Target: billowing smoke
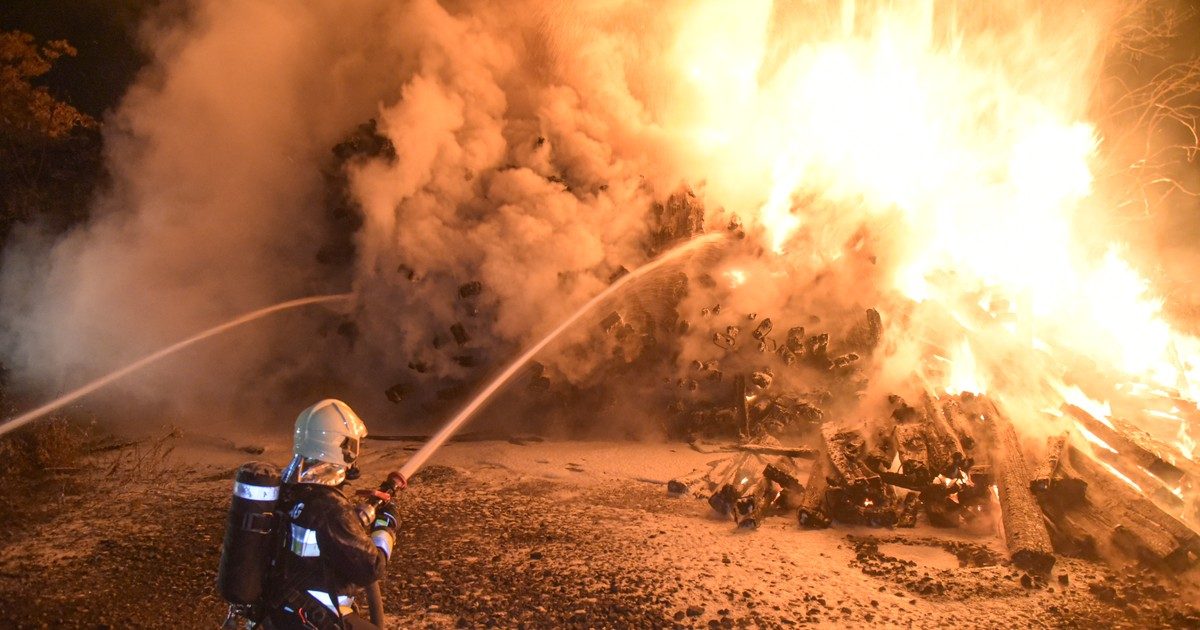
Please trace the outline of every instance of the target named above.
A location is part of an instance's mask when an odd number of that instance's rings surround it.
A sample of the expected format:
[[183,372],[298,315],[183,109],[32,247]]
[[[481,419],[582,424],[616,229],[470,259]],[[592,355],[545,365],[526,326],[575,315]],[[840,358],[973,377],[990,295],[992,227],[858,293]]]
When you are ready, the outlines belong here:
[[[91,221],[59,239],[28,234],[5,253],[0,302],[4,362],[32,392],[60,391],[237,314],[294,297],[354,290],[358,295],[346,309],[294,312],[242,329],[124,381],[108,395],[122,411],[220,418],[287,417],[317,396],[340,396],[374,419],[436,420],[488,375],[619,276],[700,229],[743,233],[722,259],[660,279],[654,289],[667,313],[634,294],[615,322],[588,322],[617,340],[568,339],[529,373],[570,385],[571,396],[515,404],[508,415],[607,411],[621,430],[658,415],[664,384],[687,384],[715,353],[712,331],[756,328],[766,316],[776,320],[773,354],[792,328],[833,334],[830,358],[873,350],[862,339],[872,306],[885,311],[890,361],[860,368],[877,383],[870,396],[914,385],[911,370],[929,350],[914,336],[903,269],[926,273],[962,262],[942,258],[946,233],[959,230],[975,267],[1009,281],[1015,266],[996,262],[997,225],[1037,236],[1048,210],[1027,201],[1068,206],[1090,184],[1086,167],[1048,178],[1047,169],[1083,162],[1095,145],[1083,118],[1112,15],[1108,7],[1044,9],[1023,2],[1004,9],[932,2],[896,10],[890,2],[556,2],[316,1],[289,5],[193,0],[183,15],[149,23],[144,34],[154,60],[105,123],[111,186],[97,199]],[[588,388],[623,365],[625,396],[588,393]],[[738,360],[730,368],[753,372],[756,360]],[[995,221],[1016,207],[1017,221]]]
[[[362,293],[348,319],[333,313],[286,314],[195,349],[121,383],[111,396],[125,413],[147,410],[217,417],[292,413],[314,395],[342,395],[374,412],[388,408],[381,391],[421,370],[422,378],[463,378],[469,371],[441,347],[458,345],[451,327],[458,322],[471,347],[490,354],[472,359],[485,370],[597,292],[620,266],[636,267],[652,252],[648,239],[650,207],[682,182],[666,146],[649,107],[657,82],[640,54],[657,46],[655,26],[680,7],[576,9],[569,3],[507,4],[414,2],[315,2],[291,7],[214,1],[190,3],[185,17],[147,25],[145,37],[154,59],[106,122],[107,163],[113,177],[87,224],[54,241],[28,235],[5,253],[3,285],[4,360],[20,384],[44,393],[67,389],[189,334],[280,299],[355,289]],[[394,149],[371,156],[336,156],[330,151],[372,118],[377,135]],[[349,196],[353,218],[330,211],[331,186]],[[478,281],[481,293],[466,307],[459,286]],[[625,26],[632,19],[649,28],[635,37]]]

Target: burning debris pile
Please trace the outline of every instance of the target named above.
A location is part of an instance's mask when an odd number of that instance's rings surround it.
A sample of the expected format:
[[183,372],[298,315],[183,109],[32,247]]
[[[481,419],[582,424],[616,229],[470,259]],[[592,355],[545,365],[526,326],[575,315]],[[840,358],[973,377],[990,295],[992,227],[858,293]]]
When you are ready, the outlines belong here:
[[[1121,471],[1139,470],[1146,477],[1188,486],[1198,480],[1193,462],[1149,460],[1156,451],[1134,446],[1137,436],[1109,426],[1110,441],[1131,447],[1127,455],[1095,460],[1085,439],[1062,434],[1049,440],[1043,460],[1034,468],[1010,420],[989,397],[965,393],[957,396],[925,397],[917,408],[894,396],[890,398],[891,415],[848,429],[828,420],[808,436],[814,446],[765,459],[761,453],[782,453],[781,448],[742,447],[745,452],[668,484],[668,493],[705,498],[717,513],[730,517],[741,527],[756,527],[769,514],[794,517],[802,529],[826,528],[835,522],[876,527],[915,527],[920,515],[933,527],[986,526],[998,519],[1013,564],[1032,573],[1046,574],[1054,564],[1056,553],[1095,560],[1125,558],[1180,572],[1200,562],[1200,536],[1175,515],[1185,507],[1179,495],[1157,503]],[[1066,410],[1089,424],[1106,424],[1069,405]],[[800,459],[811,460],[806,479],[801,483]]]
[[[739,436],[749,439],[803,433],[819,426],[829,406],[856,400],[868,384],[858,363],[878,345],[883,330],[879,312],[871,308],[843,337],[834,339],[828,331],[810,329],[821,321],[814,317],[806,326],[776,327],[772,319],[749,312],[736,323],[720,326],[721,303],[701,310],[701,320],[711,324],[711,342],[715,349],[713,359],[691,361],[687,374],[668,382],[678,391],[668,409],[673,419],[669,431],[676,436],[714,435]],[[712,285],[712,277],[702,276],[700,285]],[[693,326],[684,321],[684,331]]]
[[[630,379],[620,380],[621,375],[633,373],[666,373],[668,356],[661,351],[670,340],[688,332],[688,323],[680,320],[677,307],[690,288],[688,274],[672,270],[656,275],[653,282],[637,283],[635,289],[621,292],[597,311],[591,326],[580,326],[581,332],[555,356],[530,362],[522,377],[522,392],[512,404],[529,405],[536,410],[522,416],[551,418],[557,410],[574,425],[585,419],[574,413],[577,409],[610,410],[619,389],[629,386]],[[488,330],[497,316],[497,287],[472,279],[428,296],[447,316],[432,329],[420,331],[429,342],[413,351],[401,378],[382,391],[392,404],[434,415],[461,401],[489,368],[494,357]],[[652,259],[704,233],[705,206],[690,188],[682,187],[661,201],[648,204],[645,211],[650,228],[640,252]],[[417,288],[429,284],[421,273],[402,263],[395,272],[400,280]],[[617,265],[603,274],[610,288],[631,273],[625,266]],[[358,332],[351,326],[349,335],[340,327],[338,331],[353,341]],[[358,147],[362,139],[351,138],[342,144]],[[559,279],[565,283],[576,279],[563,274]],[[548,181],[561,185],[562,181],[552,176]],[[614,387],[609,381],[621,381]]]

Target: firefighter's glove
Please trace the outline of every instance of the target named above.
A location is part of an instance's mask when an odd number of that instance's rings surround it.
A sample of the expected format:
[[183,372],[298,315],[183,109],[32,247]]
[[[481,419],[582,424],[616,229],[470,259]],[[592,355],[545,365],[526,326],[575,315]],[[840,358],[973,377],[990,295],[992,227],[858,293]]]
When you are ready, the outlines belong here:
[[395,540],[395,533],[398,523],[398,511],[396,506],[393,502],[389,501],[379,505],[375,511],[375,519],[372,525],[371,537],[376,547],[382,550],[386,557],[390,558]]

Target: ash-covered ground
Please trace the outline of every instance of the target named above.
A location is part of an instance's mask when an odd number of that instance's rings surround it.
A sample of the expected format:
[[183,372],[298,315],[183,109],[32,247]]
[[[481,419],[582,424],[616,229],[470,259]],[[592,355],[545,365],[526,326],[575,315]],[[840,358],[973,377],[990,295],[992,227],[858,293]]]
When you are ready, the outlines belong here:
[[[1049,580],[1034,579],[1005,563],[1003,545],[993,532],[964,533],[922,526],[909,530],[846,528],[802,532],[788,517],[769,518],[758,530],[746,531],[716,517],[702,500],[667,497],[665,481],[722,456],[671,443],[554,442],[530,438],[452,443],[436,455],[400,500],[404,523],[383,591],[391,627],[779,627],[805,624],[822,626],[1011,627],[1200,627],[1197,592],[1183,583],[1197,581],[1196,569],[1180,580],[1131,568],[1120,570],[1060,557]],[[0,512],[0,628],[216,627],[225,613],[214,584],[234,468],[247,459],[287,460],[287,442],[269,442],[260,456],[239,449],[248,444],[166,429],[132,444],[113,443],[69,469],[54,471],[37,484],[7,486]],[[368,441],[364,451],[363,488],[373,484],[417,447],[413,443]]]

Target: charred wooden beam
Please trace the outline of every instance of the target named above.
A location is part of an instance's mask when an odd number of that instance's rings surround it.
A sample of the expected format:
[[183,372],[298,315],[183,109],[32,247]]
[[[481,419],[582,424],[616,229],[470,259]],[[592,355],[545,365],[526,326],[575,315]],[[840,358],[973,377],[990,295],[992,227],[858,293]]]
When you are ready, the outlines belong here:
[[1030,482],[1030,490],[1038,495],[1052,495],[1060,501],[1074,502],[1082,499],[1087,486],[1087,482],[1077,477],[1070,476],[1064,472],[1061,463],[1068,447],[1069,435],[1064,434],[1047,438],[1047,450],[1046,457],[1038,468]]
[[827,492],[826,498],[830,516],[841,522],[864,525],[874,527],[891,527],[895,525],[897,520],[897,514],[891,500],[885,500],[877,501],[871,498],[863,498],[859,493],[845,487],[830,487]]
[[1099,560],[1110,553],[1113,525],[1101,515],[1095,507],[1086,502],[1079,502],[1068,508],[1051,497],[1043,496],[1038,498],[1042,503],[1043,511],[1047,518],[1047,526],[1055,551],[1063,555],[1092,560]]
[[1045,460],[1031,479],[1031,491],[1040,492],[1048,490],[1052,479],[1058,474],[1060,461],[1067,443],[1068,433],[1047,438],[1047,452]]
[[1055,561],[1052,544],[1039,507],[1030,489],[1030,478],[1017,435],[1010,422],[994,408],[989,422],[996,453],[996,468],[995,473],[1006,543],[1012,560],[1017,566],[1028,571],[1047,573],[1053,566]]
[[667,484],[667,491],[669,495],[676,496],[692,495],[699,497],[710,491],[709,475],[713,472],[710,470],[696,470],[684,476],[669,480]]
[[736,509],[737,503],[741,495],[737,488],[731,484],[724,484],[714,493],[708,498],[708,502],[714,511],[723,516],[727,516],[733,518],[736,522],[737,516]]
[[816,459],[819,454],[817,449],[802,446],[794,447],[765,445],[760,444],[747,443],[732,445],[722,450],[730,451],[745,452],[763,455],[772,455],[805,459]]
[[828,457],[821,456],[814,461],[811,468],[808,480],[797,511],[799,526],[804,529],[821,529],[829,527],[830,521],[826,507],[826,493],[828,486],[825,470],[828,464]]
[[1075,449],[1070,449],[1067,459],[1072,470],[1088,482],[1087,504],[1100,514],[1097,519],[1110,525],[1110,541],[1140,557],[1159,561],[1176,570],[1183,570],[1200,560],[1200,537],[1179,520],[1159,508],[1141,493],[1100,466],[1085,454]]
[[747,437],[751,435],[750,426],[749,401],[746,394],[747,388],[747,380],[745,374],[739,373],[734,377],[734,397],[733,404],[736,411],[740,431]]
[[1128,460],[1118,454],[1099,448],[1093,448],[1093,454],[1098,460],[1108,464],[1118,470],[1137,485],[1149,498],[1171,509],[1180,509],[1185,505],[1184,500],[1172,492],[1161,479],[1147,472],[1139,466],[1130,466]]
[[774,482],[783,488],[793,491],[799,492],[803,492],[803,486],[795,475],[793,471],[785,469],[782,465],[771,463],[764,468],[763,475],[766,478]]
[[1167,459],[1161,452],[1148,446],[1144,440],[1135,439],[1131,433],[1117,429],[1115,424],[1109,425],[1076,405],[1066,404],[1063,409],[1086,430],[1098,437],[1134,464],[1140,466],[1161,479],[1172,484],[1181,483],[1185,472]]
[[924,508],[930,524],[936,527],[957,527],[963,523],[963,506],[958,502],[949,500],[949,496],[945,492],[940,492],[935,488],[931,487],[925,491],[919,494],[920,502]]
[[1111,421],[1118,431],[1144,451],[1153,453],[1166,463],[1183,472],[1184,476],[1194,482],[1200,482],[1200,464],[1184,456],[1174,448],[1158,440],[1141,428],[1119,417],[1111,417]]
[[782,509],[798,509],[801,505],[805,490],[800,481],[794,466],[789,459],[782,457],[777,462],[768,464],[764,469],[763,476],[776,484],[779,488],[778,496],[775,500],[775,505]]
[[916,493],[908,493],[897,508],[896,526],[907,528],[915,527],[917,518],[921,505],[920,496]]
[[991,487],[994,483],[994,476],[990,465],[974,465],[967,474],[969,484],[958,492],[957,499],[964,508],[964,514],[969,517],[989,511],[991,504]]
[[852,430],[837,430],[832,423],[827,423],[822,426],[821,431],[826,453],[834,470],[848,487],[879,485],[878,476],[860,460],[866,451],[866,441],[860,432]]
[[764,318],[752,332],[752,336],[757,340],[764,340],[770,333],[773,327],[771,318]]
[[963,408],[962,402],[957,398],[944,399],[940,405],[943,416],[955,434],[963,448],[969,451],[975,447],[976,443],[975,433],[979,430],[977,418],[973,418],[971,414]]
[[830,422],[822,427],[822,436],[828,457],[829,469],[826,473],[828,484],[825,506],[830,517],[844,522],[874,526],[892,526],[897,516],[893,506],[894,493],[891,487],[883,482],[879,474],[863,461],[867,452],[866,441],[861,432],[854,430],[837,430]]
[[968,469],[972,463],[967,456],[960,441],[947,420],[943,410],[939,408],[932,397],[925,395],[923,401],[924,421],[926,428],[926,440],[931,471],[936,475],[953,475],[961,469]]
[[1063,554],[1092,559],[1108,557],[1120,552],[1133,558],[1178,569],[1186,568],[1194,559],[1194,551],[1181,544],[1172,533],[1140,515],[1147,507],[1136,505],[1137,492],[1090,460],[1087,455],[1069,446],[1060,465],[1064,474],[1083,476],[1091,482],[1082,501],[1065,502],[1052,495],[1041,495],[1039,499],[1049,520],[1052,539],[1056,549]]
[[864,463],[873,471],[881,472],[890,468],[895,458],[896,452],[894,440],[894,426],[890,421],[881,422],[869,430],[869,448],[862,458]]
[[872,308],[865,311],[865,318],[857,323],[847,332],[845,342],[848,347],[867,352],[873,350],[880,342],[883,330],[881,318],[877,310]]
[[906,476],[919,482],[929,482],[934,476],[930,468],[925,428],[919,422],[905,422],[896,424],[894,433],[897,450],[899,454],[902,470]]
[[927,488],[929,484],[927,480],[921,480],[915,479],[905,474],[886,470],[882,470],[878,474],[883,482],[889,485],[919,492]]

